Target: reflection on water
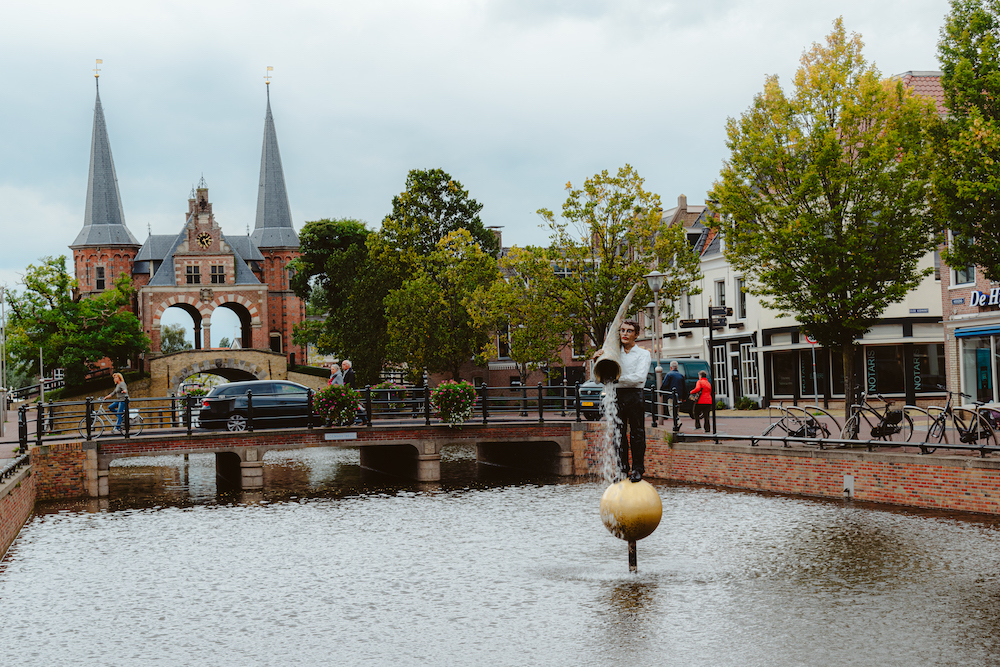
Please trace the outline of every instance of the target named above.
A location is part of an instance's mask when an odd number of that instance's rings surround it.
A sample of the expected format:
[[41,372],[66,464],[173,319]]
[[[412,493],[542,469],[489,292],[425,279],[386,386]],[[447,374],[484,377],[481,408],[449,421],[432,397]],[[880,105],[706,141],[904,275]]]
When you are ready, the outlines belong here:
[[40,506],[0,567],[0,645],[25,647],[4,655],[3,664],[164,665],[326,664],[639,665],[968,665],[1000,662],[1000,592],[996,564],[1000,536],[998,520],[663,484],[657,486],[665,505],[660,529],[638,544],[639,574],[628,575],[626,545],[605,531],[597,510],[604,482],[535,477],[476,464],[471,448],[445,449],[441,483],[416,485],[360,469],[357,450],[311,449],[267,454],[264,490],[245,492],[217,488],[214,455],[126,460],[111,468],[112,499]]

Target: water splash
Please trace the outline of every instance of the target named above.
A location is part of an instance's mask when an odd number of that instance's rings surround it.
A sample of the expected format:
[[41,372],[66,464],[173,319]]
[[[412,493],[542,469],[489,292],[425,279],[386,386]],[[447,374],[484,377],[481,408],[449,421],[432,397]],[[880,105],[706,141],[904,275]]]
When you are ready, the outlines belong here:
[[602,434],[598,453],[599,457],[599,464],[598,468],[605,482],[611,484],[624,479],[624,473],[620,470],[619,459],[617,452],[621,420],[617,413],[616,389],[614,384],[606,384],[602,396],[602,411],[604,428]]

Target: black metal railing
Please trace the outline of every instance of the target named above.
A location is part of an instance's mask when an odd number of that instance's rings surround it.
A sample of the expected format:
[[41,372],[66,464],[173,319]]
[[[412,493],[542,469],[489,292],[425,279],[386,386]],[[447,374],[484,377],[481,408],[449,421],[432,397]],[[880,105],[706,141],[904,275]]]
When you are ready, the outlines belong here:
[[10,461],[0,468],[0,483],[15,475],[18,470],[30,463],[30,454],[26,453],[22,453]]

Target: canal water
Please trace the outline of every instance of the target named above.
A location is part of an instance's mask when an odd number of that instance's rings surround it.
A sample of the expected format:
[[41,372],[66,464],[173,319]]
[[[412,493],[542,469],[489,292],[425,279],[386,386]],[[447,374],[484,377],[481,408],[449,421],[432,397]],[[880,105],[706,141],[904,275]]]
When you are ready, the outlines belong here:
[[578,665],[902,666],[1000,664],[1000,520],[658,483],[665,511],[659,530],[638,544],[638,575],[628,574],[626,543],[612,537],[601,524],[598,508],[603,481],[529,477],[476,465],[471,448],[446,450],[441,484],[406,484],[361,470],[357,450],[312,449],[267,454],[264,491],[248,493],[217,488],[212,455],[131,460],[112,468],[112,500],[41,505],[0,565],[0,661],[4,665]]

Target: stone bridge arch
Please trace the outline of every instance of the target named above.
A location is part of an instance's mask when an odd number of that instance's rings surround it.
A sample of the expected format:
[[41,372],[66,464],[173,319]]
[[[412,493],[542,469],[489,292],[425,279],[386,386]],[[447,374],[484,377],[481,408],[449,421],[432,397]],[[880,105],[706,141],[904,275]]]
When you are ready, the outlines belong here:
[[172,393],[176,394],[180,384],[185,378],[197,373],[208,373],[221,376],[230,381],[276,379],[288,379],[287,360],[284,355],[263,350],[219,349],[187,350],[156,357],[150,361],[151,384],[150,391],[152,396],[166,396]]

